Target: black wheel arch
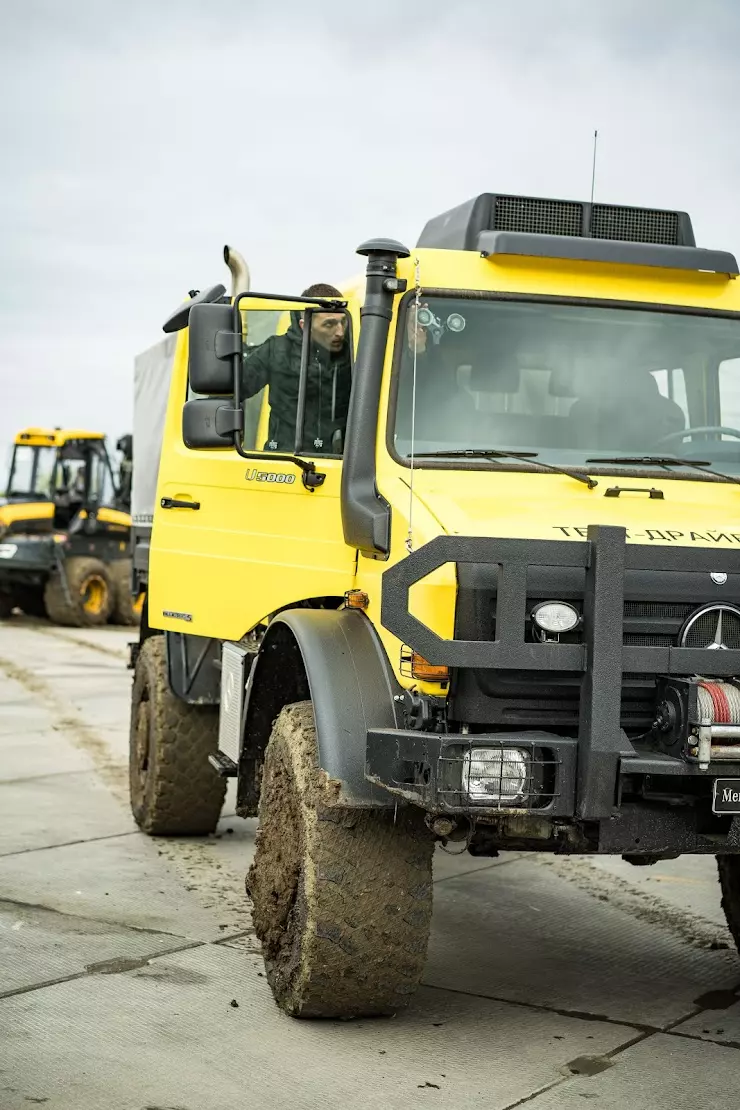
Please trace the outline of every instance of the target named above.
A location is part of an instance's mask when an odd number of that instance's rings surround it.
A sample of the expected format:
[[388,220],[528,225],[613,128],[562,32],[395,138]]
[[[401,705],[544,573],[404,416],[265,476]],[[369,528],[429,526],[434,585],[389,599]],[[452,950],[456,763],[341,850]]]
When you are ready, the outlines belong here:
[[388,794],[364,779],[368,728],[401,727],[395,697],[401,692],[381,641],[369,619],[360,611],[297,609],[281,612],[268,627],[250,673],[244,709],[243,742],[239,771],[236,812],[244,816],[256,815],[263,754],[276,718],[285,705],[310,699],[313,704],[321,769],[341,784],[340,802],[353,807],[390,808],[396,803]]

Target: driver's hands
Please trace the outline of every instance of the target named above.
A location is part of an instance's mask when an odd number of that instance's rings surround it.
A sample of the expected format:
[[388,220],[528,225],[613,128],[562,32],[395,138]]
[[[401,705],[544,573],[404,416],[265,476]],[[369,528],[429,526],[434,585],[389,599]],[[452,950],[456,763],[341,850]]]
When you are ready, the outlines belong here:
[[[412,305],[408,313],[407,320],[407,338],[409,349],[413,354],[415,342],[417,354],[426,352],[427,338],[427,330],[419,325],[415,327],[416,319],[416,306]],[[429,307],[425,305],[420,307]]]

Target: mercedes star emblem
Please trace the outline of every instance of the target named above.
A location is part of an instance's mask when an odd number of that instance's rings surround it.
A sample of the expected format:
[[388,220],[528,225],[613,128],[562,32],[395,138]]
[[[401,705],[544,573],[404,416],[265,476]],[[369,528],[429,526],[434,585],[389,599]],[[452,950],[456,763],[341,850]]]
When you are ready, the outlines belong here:
[[727,581],[728,575],[724,572],[711,572],[710,575],[711,579],[715,584],[720,585],[724,585]]
[[722,632],[723,612],[720,608],[718,612],[718,617],[714,640],[706,646],[708,650],[727,650],[727,646],[722,641]]

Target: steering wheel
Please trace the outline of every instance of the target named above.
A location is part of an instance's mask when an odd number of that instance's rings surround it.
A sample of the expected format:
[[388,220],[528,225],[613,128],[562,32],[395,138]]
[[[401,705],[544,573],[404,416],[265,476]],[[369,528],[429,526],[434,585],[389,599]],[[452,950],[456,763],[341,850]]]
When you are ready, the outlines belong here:
[[737,439],[740,439],[740,430],[734,428],[719,425],[715,426],[703,426],[691,427],[683,430],[670,433],[660,438],[657,442],[657,446],[676,440],[683,440],[697,433],[708,433],[713,432],[732,436]]

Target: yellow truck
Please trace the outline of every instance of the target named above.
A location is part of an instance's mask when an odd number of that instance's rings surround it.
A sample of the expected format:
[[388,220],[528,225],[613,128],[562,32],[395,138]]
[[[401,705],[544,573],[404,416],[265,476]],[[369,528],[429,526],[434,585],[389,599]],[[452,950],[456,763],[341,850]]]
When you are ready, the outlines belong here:
[[[256,853],[246,881],[276,1003],[292,1015],[344,1017],[391,1013],[406,1005],[423,972],[431,912],[432,853],[436,842],[487,857],[504,850],[618,855],[638,866],[690,853],[717,855],[727,922],[740,943],[740,289],[734,255],[696,247],[690,218],[683,212],[485,193],[428,222],[412,251],[392,239],[372,239],[357,249],[367,267],[335,296],[206,290],[184,303],[164,327],[176,336],[147,565],[140,571],[148,600],[135,656],[131,726],[131,799],[135,820],[150,835],[205,834],[217,826],[227,777],[236,777],[238,815],[260,817]],[[342,403],[343,380],[323,334],[328,327],[347,344],[352,382]],[[256,327],[270,312],[274,336]]]
[[58,625],[97,626],[112,620],[122,624],[135,624],[138,618],[136,602],[131,593],[130,526],[129,506],[132,453],[131,436],[123,436],[116,445],[123,458],[115,472],[103,434],[79,429],[51,429],[32,427],[19,432],[15,438],[4,497],[0,502],[0,619],[8,618],[15,607],[32,616],[46,616]]

